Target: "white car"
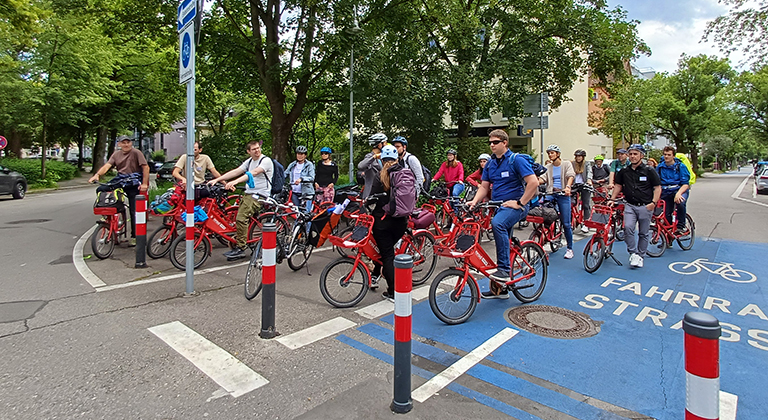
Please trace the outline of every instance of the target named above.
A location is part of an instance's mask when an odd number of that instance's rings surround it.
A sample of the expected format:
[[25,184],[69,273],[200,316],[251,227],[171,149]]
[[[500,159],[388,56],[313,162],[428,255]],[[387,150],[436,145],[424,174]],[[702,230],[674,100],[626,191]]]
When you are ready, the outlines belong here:
[[768,189],[768,168],[764,168],[760,174],[755,177],[755,181],[757,193],[762,193],[763,191]]

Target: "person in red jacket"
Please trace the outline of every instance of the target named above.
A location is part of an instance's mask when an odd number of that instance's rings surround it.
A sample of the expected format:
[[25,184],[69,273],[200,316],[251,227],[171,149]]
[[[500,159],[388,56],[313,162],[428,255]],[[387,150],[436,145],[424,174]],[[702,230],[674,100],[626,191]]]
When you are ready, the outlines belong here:
[[463,182],[464,176],[463,164],[456,159],[457,152],[453,149],[449,149],[447,152],[447,160],[443,162],[438,171],[435,175],[432,180],[436,181],[442,177],[445,176],[445,181],[450,191],[452,196],[457,197],[464,191],[465,187]]
[[467,183],[475,187],[477,187],[481,181],[483,171],[487,162],[490,158],[490,155],[483,153],[478,158],[480,168],[471,174],[466,178]]

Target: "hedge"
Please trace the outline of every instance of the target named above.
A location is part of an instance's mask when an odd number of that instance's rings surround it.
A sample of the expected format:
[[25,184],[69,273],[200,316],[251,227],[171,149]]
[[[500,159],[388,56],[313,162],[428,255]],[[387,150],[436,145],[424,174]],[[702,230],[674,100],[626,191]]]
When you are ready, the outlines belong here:
[[46,178],[41,180],[41,171],[42,165],[41,160],[32,159],[5,158],[0,161],[0,165],[22,174],[26,177],[29,187],[34,188],[57,187],[56,181],[59,181],[72,179],[80,175],[78,169],[74,166],[65,162],[48,160],[46,162]]

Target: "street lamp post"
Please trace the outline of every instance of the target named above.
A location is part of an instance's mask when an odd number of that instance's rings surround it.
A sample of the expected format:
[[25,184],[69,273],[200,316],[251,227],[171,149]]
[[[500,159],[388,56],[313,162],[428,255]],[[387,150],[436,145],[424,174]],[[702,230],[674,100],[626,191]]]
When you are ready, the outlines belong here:
[[[354,121],[353,110],[354,106],[353,91],[354,47],[354,43],[352,43],[350,59],[349,82],[350,93],[349,132],[349,182],[351,183],[355,181],[354,170],[354,154],[353,135]],[[358,26],[357,15],[357,10],[355,5],[354,12],[354,26],[345,30],[350,35],[354,37],[362,32],[362,29]]]

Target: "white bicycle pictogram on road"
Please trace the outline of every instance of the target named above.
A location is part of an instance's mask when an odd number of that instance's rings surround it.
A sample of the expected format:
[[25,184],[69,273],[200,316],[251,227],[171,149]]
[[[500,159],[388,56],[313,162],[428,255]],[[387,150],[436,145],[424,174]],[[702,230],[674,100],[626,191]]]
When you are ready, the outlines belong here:
[[668,268],[675,273],[686,275],[693,275],[705,270],[710,273],[719,275],[727,280],[738,283],[750,283],[756,281],[757,277],[753,274],[747,271],[733,268],[733,263],[723,263],[711,262],[704,258],[699,258],[692,262],[674,262],[669,264]]

